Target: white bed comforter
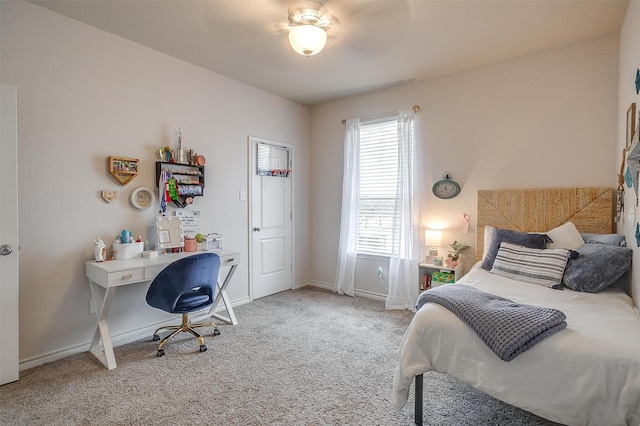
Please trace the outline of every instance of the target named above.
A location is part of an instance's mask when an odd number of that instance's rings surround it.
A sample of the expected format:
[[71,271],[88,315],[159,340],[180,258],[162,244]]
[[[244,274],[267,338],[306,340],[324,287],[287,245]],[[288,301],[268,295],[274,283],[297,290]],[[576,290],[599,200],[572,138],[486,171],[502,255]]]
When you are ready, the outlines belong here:
[[[597,294],[582,293],[566,289],[562,291],[500,277],[483,270],[478,264],[458,282],[523,303],[559,309],[566,314],[567,328],[547,338],[509,362],[503,361],[490,350],[471,329],[454,314],[440,305],[428,302],[418,311],[404,334],[399,351],[399,362],[393,386],[395,408],[400,410],[406,403],[414,376],[433,370],[446,373],[498,399],[553,421],[570,425],[640,425],[640,314],[629,297],[621,290],[605,290]],[[430,391],[425,380],[425,396]]]

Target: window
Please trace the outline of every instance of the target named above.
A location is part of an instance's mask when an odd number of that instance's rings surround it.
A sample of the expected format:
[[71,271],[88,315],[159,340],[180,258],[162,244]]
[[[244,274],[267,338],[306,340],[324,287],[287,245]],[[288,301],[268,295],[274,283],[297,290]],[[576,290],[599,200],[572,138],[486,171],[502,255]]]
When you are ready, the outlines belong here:
[[339,245],[335,289],[339,293],[355,295],[355,269],[358,256],[369,255],[389,257],[389,289],[386,306],[390,309],[400,305],[404,308],[413,306],[412,296],[415,285],[413,277],[418,272],[414,264],[419,253],[414,192],[414,115],[408,111],[400,111],[391,114],[363,119],[347,119],[345,133],[343,187]]
[[397,115],[361,122],[360,130],[360,199],[358,223],[358,253],[389,256],[398,252],[398,240],[392,237],[397,234],[399,223],[394,218],[394,211],[397,205],[398,165],[398,122]]

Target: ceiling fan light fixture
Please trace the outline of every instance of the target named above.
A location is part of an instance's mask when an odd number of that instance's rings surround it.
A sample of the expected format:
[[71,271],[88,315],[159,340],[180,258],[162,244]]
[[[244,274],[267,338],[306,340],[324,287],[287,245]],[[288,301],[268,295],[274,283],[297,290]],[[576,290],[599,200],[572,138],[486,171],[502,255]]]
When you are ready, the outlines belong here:
[[298,53],[305,56],[312,56],[322,51],[327,41],[327,29],[331,26],[325,10],[322,4],[316,1],[309,0],[307,1],[300,1],[295,5],[290,7],[288,19],[289,23],[289,41],[292,48]]
[[326,44],[327,38],[327,33],[323,28],[310,24],[294,26],[289,33],[289,42],[294,51],[305,56],[312,56],[322,51]]

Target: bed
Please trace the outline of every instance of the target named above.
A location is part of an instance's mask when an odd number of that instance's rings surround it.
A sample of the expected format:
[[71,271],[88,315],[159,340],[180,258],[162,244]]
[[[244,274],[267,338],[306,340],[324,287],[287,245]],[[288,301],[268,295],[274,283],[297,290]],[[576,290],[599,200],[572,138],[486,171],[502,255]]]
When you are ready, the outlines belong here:
[[[555,422],[572,425],[640,425],[640,314],[629,295],[616,283],[594,293],[566,289],[560,290],[489,272],[479,262],[458,282],[520,303],[557,309],[566,315],[566,328],[544,339],[508,362],[501,359],[483,342],[473,330],[448,309],[436,303],[426,303],[417,312],[404,334],[399,351],[399,362],[393,383],[394,405],[397,410],[406,404],[411,384],[415,380],[416,424],[422,424],[423,373],[433,370],[448,374],[500,400]],[[476,258],[488,257],[486,246],[492,240],[486,233],[492,227],[519,232],[542,232],[564,228],[571,222],[585,239],[589,235],[606,237],[613,232],[613,191],[608,188],[556,188],[546,189],[478,191]],[[590,249],[605,250],[605,244],[585,244]]]

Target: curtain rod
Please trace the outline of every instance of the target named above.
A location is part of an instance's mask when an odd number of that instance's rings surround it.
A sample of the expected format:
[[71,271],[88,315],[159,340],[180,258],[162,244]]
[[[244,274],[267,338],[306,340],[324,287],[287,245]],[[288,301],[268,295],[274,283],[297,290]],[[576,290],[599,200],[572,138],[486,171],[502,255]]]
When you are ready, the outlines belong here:
[[[418,105],[414,105],[412,108],[415,114],[416,113],[420,111],[420,106]],[[346,119],[342,119],[342,123],[344,124],[346,123]],[[385,113],[384,115],[386,115]]]

